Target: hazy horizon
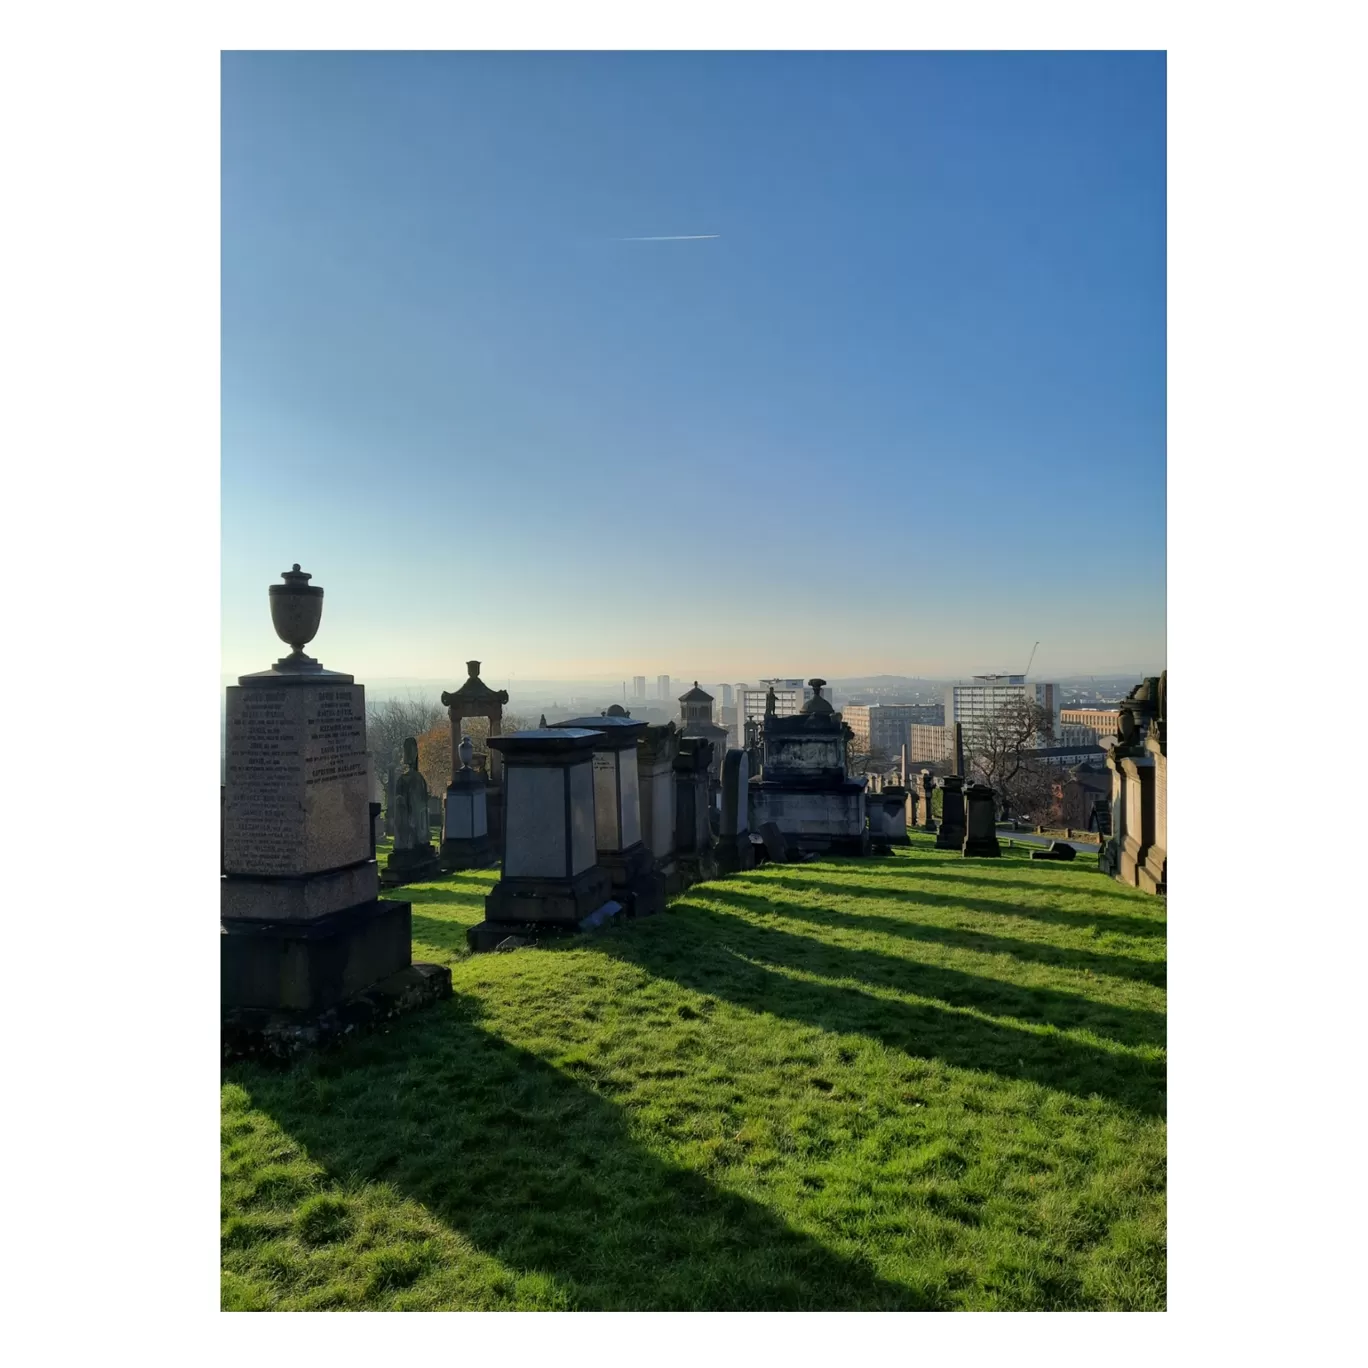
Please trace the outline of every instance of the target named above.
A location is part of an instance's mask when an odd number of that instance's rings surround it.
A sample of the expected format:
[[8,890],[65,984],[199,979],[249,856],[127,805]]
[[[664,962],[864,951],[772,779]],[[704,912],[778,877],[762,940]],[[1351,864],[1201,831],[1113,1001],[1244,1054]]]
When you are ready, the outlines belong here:
[[890,673],[938,678],[1023,669],[1037,639],[1034,677],[1126,672],[1130,661],[1165,661],[1165,60],[1162,53],[636,52],[230,52],[222,60],[222,652],[226,676],[260,670],[283,653],[270,628],[265,587],[296,560],[328,591],[314,654],[357,677],[461,680],[467,657],[484,660],[487,679],[619,679],[668,668],[691,680]]

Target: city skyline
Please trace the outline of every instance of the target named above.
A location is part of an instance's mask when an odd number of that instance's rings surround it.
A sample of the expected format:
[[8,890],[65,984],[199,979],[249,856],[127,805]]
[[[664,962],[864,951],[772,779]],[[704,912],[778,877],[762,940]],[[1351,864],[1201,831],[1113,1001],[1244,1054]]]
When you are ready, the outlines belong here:
[[[317,654],[356,676],[460,677],[465,658],[487,659],[495,676],[632,678],[650,657],[690,660],[700,678],[817,672],[955,675],[1020,668],[1039,637],[1038,671],[1097,674],[1165,664],[1165,64],[1156,53],[254,53],[223,57],[222,642],[225,675],[260,669],[277,657],[264,588],[296,560],[329,591]],[[1115,556],[1111,519],[1124,509],[1128,554]]]

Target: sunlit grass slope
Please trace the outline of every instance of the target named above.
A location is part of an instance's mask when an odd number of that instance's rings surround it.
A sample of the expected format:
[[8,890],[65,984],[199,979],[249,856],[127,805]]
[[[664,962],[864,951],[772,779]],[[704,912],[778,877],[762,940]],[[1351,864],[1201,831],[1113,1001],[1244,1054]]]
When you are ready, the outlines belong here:
[[451,964],[455,998],[287,1072],[240,1064],[223,1075],[222,1305],[242,1309],[1163,1309],[1165,1297],[1165,904],[1100,877],[1086,856],[1073,865],[964,859],[917,842],[891,858],[773,867],[692,889],[662,916],[547,948],[468,958],[464,929],[479,919],[492,871],[411,888],[415,957]]

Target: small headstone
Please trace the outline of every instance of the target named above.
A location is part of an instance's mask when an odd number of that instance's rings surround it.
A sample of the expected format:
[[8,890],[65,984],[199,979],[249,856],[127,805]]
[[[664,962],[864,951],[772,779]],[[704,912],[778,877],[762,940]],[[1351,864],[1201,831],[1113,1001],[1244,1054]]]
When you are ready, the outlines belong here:
[[1060,841],[1053,841],[1049,847],[1043,850],[1035,850],[1031,852],[1031,860],[1054,861],[1071,861],[1075,859],[1077,853],[1073,846]]

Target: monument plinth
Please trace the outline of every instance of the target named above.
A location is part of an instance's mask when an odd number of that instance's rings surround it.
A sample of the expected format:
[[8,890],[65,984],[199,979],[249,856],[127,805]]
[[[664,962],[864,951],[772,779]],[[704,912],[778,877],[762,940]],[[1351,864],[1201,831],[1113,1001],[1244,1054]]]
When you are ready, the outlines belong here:
[[540,728],[490,738],[490,746],[502,756],[505,792],[505,821],[502,836],[502,876],[486,897],[486,920],[468,930],[467,941],[474,951],[492,950],[507,937],[521,938],[542,931],[564,932],[591,929],[621,910],[613,899],[610,873],[598,864],[595,834],[594,753],[603,733],[581,728]]
[[570,719],[551,729],[589,730],[600,733],[592,757],[597,863],[609,873],[615,897],[632,916],[652,915],[664,908],[665,878],[656,870],[654,854],[643,839],[639,780],[638,743],[646,735],[647,723],[633,719],[617,706],[601,716]]
[[360,993],[367,996],[348,1016],[348,1025],[450,992],[450,971],[410,964],[410,904],[378,900],[363,688],[303,653],[319,627],[324,593],[297,564],[269,589],[273,624],[292,652],[266,671],[243,676],[227,690],[226,771],[223,792],[221,882],[221,993],[224,1053],[288,1055],[342,1031],[340,1011]]

